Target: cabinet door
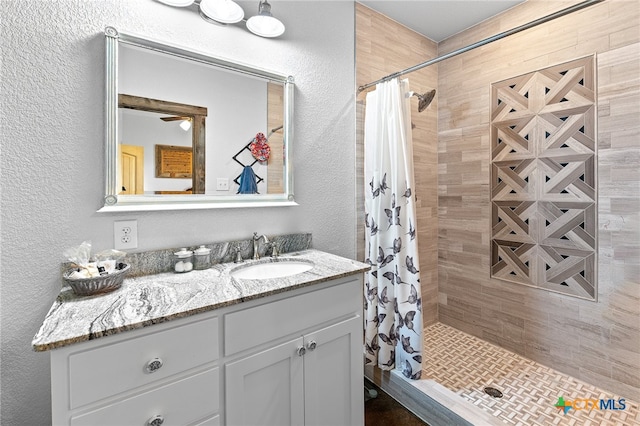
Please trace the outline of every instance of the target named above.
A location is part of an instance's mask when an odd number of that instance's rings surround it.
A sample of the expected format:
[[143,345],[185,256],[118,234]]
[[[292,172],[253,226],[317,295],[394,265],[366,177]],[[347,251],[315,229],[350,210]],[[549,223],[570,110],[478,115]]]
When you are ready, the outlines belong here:
[[303,366],[303,356],[298,355],[297,349],[303,345],[303,338],[297,338],[290,341],[261,352],[230,363],[225,366],[226,398],[226,422],[227,426],[238,425],[253,425],[272,426],[304,425]]
[[364,425],[364,411],[362,335],[362,321],[360,315],[304,336],[304,342],[307,349],[304,359],[305,389],[305,426],[358,425]]

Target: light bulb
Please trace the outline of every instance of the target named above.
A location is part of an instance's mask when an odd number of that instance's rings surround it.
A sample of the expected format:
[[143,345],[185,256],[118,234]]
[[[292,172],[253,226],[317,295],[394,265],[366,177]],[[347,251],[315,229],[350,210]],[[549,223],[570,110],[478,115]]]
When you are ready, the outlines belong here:
[[185,131],[186,131],[190,130],[191,126],[191,120],[184,120],[180,122],[179,126]]
[[265,0],[261,0],[259,4],[259,14],[248,19],[246,23],[247,28],[253,33],[260,36],[269,38],[273,37],[277,37],[283,34],[285,30],[284,24],[276,18],[271,15],[271,5]]
[[193,4],[194,0],[155,0],[157,1],[164,4],[171,6],[178,7],[185,7],[189,6]]
[[244,11],[238,4],[231,0],[202,0],[200,4],[200,10],[205,16],[218,22],[227,24],[240,22],[244,17]]

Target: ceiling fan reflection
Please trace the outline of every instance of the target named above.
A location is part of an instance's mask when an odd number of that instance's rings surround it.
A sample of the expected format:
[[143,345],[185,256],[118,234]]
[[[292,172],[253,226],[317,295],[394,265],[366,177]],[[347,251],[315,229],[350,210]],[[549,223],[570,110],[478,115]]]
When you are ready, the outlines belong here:
[[160,119],[166,122],[179,121],[181,121],[179,125],[183,130],[188,131],[191,127],[191,125],[192,117],[186,116],[171,116],[169,117],[160,117]]

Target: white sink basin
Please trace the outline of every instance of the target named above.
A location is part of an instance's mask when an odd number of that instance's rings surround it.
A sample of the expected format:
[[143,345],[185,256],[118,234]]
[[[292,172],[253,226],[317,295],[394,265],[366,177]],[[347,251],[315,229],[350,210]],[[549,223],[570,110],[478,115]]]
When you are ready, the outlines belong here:
[[235,278],[246,279],[265,279],[285,277],[302,273],[314,268],[314,263],[297,260],[283,260],[283,261],[260,263],[239,266],[233,269],[230,273],[231,276]]

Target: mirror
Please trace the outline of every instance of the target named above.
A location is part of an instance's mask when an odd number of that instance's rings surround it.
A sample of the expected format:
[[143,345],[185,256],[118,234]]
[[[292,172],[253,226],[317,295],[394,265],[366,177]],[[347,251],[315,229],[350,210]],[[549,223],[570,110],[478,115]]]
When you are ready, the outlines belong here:
[[292,77],[229,61],[176,46],[122,33],[109,26],[105,31],[106,49],[106,90],[105,199],[100,212],[294,205],[291,155],[294,82]]

